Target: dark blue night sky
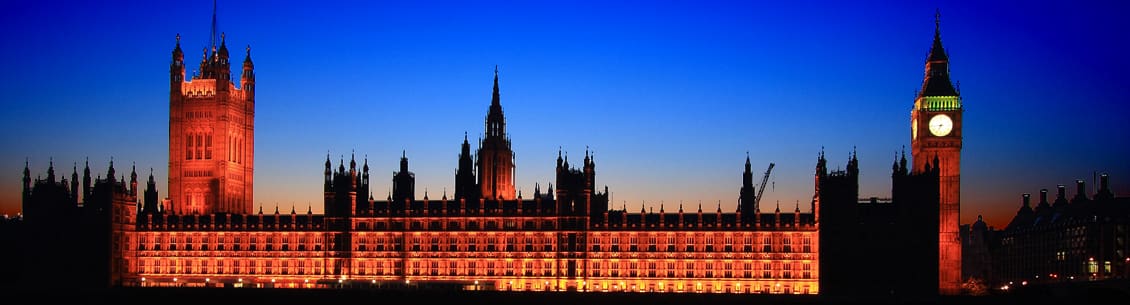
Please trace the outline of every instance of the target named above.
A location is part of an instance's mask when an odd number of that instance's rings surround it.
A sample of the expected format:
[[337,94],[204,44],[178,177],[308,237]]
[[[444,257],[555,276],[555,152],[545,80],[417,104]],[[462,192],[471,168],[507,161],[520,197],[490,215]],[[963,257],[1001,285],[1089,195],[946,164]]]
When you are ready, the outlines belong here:
[[[516,155],[517,186],[525,193],[550,182],[559,146],[579,161],[587,146],[595,152],[598,186],[609,185],[614,207],[694,207],[735,209],[747,150],[758,181],[770,161],[776,164],[762,206],[789,210],[812,200],[815,159],[823,146],[832,169],[843,167],[854,146],[861,161],[861,196],[890,196],[890,162],[910,140],[909,116],[934,31],[934,11],[940,8],[942,37],[965,104],[962,167],[962,224],[983,213],[990,225],[1003,226],[1020,205],[1020,195],[1108,172],[1117,196],[1130,192],[1130,122],[1127,118],[1130,86],[1128,2],[951,1],[829,2],[592,1],[336,2],[220,1],[217,22],[236,61],[250,44],[257,76],[255,204],[320,211],[322,164],[328,150],[335,162],[353,151],[370,162],[377,198],[384,198],[402,150],[406,151],[417,178],[417,192],[436,198],[453,190],[457,154],[465,131],[473,140],[480,135],[489,103],[494,66],[499,64],[502,102]],[[89,157],[93,171],[104,174],[111,156],[121,173],[135,162],[142,177],[153,167],[161,196],[165,196],[168,147],[168,63],[178,32],[190,67],[208,44],[213,1],[6,1],[0,4],[3,110],[0,114],[0,178],[0,213],[18,213],[21,172],[27,158],[33,174],[45,175],[50,157],[68,178],[73,164]]]

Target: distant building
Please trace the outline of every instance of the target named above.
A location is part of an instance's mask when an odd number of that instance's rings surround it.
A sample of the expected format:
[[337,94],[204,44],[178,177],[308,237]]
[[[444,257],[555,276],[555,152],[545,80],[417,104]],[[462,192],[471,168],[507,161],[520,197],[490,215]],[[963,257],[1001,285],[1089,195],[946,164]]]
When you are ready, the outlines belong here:
[[1005,229],[1000,232],[999,246],[992,254],[994,271],[1000,283],[1047,282],[1094,280],[1117,278],[1127,278],[1130,265],[1130,197],[1115,197],[1109,186],[1109,176],[1104,173],[1099,178],[1099,190],[1092,196],[1088,197],[1084,181],[1076,180],[1076,195],[1068,199],[1064,185],[1059,185],[1055,201],[1049,201],[1047,189],[1041,190],[1039,200],[1033,209],[1030,194],[1023,194],[1022,205]]
[[995,248],[994,244],[998,239],[996,230],[988,226],[979,214],[977,221],[971,224],[966,224],[961,226],[962,238],[962,276],[963,282],[968,282],[973,279],[979,280],[983,283],[990,283],[995,282],[992,263],[991,250]]

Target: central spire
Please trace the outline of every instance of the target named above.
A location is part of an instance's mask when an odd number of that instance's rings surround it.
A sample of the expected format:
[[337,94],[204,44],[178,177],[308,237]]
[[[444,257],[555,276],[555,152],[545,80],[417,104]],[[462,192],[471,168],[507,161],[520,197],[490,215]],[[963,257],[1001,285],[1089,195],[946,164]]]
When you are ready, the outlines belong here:
[[494,73],[494,79],[491,105],[490,105],[486,122],[486,134],[488,138],[505,138],[505,121],[503,111],[500,102],[500,97],[498,79],[498,66],[496,65]]
[[500,106],[500,98],[498,80],[498,65],[495,66],[494,74],[493,93],[492,98],[492,102],[491,106],[493,111],[494,106]]
[[486,119],[485,126],[486,136],[480,141],[480,147],[477,154],[478,183],[480,187],[480,194],[483,198],[508,200],[514,198],[515,190],[513,182],[514,170],[514,154],[505,130],[505,120],[500,100],[498,80],[498,65],[495,66],[492,99]]
[[216,47],[217,33],[217,1],[215,0],[213,2],[213,13],[211,23],[211,31],[210,35],[211,43],[210,43],[214,51]]

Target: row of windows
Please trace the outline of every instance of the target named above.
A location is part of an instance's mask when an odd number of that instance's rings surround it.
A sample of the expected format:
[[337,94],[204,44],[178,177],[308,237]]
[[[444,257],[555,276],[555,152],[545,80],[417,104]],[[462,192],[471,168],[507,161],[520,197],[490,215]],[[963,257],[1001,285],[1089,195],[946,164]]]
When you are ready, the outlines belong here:
[[271,251],[276,250],[287,251],[291,250],[304,251],[309,250],[318,251],[322,250],[322,239],[320,235],[283,235],[279,236],[273,235],[263,235],[248,237],[238,235],[213,237],[205,235],[201,236],[186,235],[174,236],[161,235],[142,237],[138,245],[138,250],[184,250],[188,251],[197,250],[205,251],[212,250],[222,251],[227,250],[239,251],[245,249],[250,251],[263,250]]
[[[471,230],[558,230],[557,222],[550,220],[537,221],[531,220],[522,221],[518,220],[510,220],[498,221],[494,220],[480,221],[473,220],[463,221],[448,221],[444,222],[438,221],[412,221],[408,223],[409,229],[417,231],[427,230],[432,231]],[[363,231],[370,230],[378,231],[393,230],[405,230],[405,221],[364,221],[356,223],[354,229]],[[420,214],[428,213],[440,215],[444,212],[440,209],[417,209],[413,208],[407,213]],[[582,225],[572,226],[568,223],[561,223],[562,227],[578,227]],[[469,209],[466,213],[475,214],[476,209]],[[360,211],[366,215],[372,215],[367,211]],[[489,209],[485,214],[494,214]]]
[[[456,230],[478,230],[482,229],[487,230],[518,230],[521,223],[521,230],[557,230],[556,223],[550,220],[539,221],[528,221],[520,222],[516,220],[498,221],[468,221],[464,222],[456,221],[448,221],[446,228],[441,221],[432,221],[428,222],[420,221],[414,221],[410,222],[410,229],[415,230],[424,230],[426,225],[427,230],[437,231]],[[374,230],[379,231],[390,230],[404,230],[404,222],[398,221],[388,222],[384,221],[371,222],[360,222],[356,224],[356,230]]]
[[[659,237],[652,235],[642,238],[635,236],[623,238],[619,235],[591,237],[589,250],[595,252],[609,251],[686,252],[745,252],[788,253],[812,253],[811,237],[806,235],[800,237],[801,243],[797,248],[792,247],[794,237],[786,235],[766,235],[756,238],[749,236],[736,240],[730,234],[722,238],[687,236],[681,238],[674,236]],[[144,237],[138,248],[145,251],[147,244],[151,250],[178,250],[178,244],[182,245],[180,250],[209,250],[209,245],[216,250],[237,250],[321,250],[322,236],[312,234],[294,235],[268,235],[254,237],[232,236],[211,237],[206,235],[197,237],[186,235],[169,237],[164,235]],[[558,237],[554,235],[494,236],[418,236],[408,237],[409,251],[554,251],[557,245],[569,243],[564,236],[556,243]],[[393,235],[363,236],[356,236],[353,242],[353,251],[404,251],[403,238]],[[755,240],[761,243],[752,244]],[[644,239],[648,243],[640,243]]]
[[142,259],[140,268],[143,273],[155,274],[231,274],[235,275],[246,274],[253,275],[257,274],[272,275],[319,275],[323,273],[325,268],[320,261],[304,260],[283,260],[279,261],[269,260],[237,260],[229,261],[225,260],[173,259]]
[[717,277],[730,278],[738,277],[743,278],[780,278],[789,279],[796,278],[807,279],[812,278],[812,263],[752,262],[737,263],[731,262],[715,262],[711,261],[701,262],[688,261],[682,262],[658,262],[650,261],[606,262],[593,262],[590,271],[592,276],[606,276],[617,277],[621,276],[634,277],[685,277],[689,278],[698,277],[713,278]]
[[[696,262],[692,261],[678,262],[638,262],[596,261],[590,263],[589,275],[593,277],[714,278],[753,278],[812,279],[812,264],[796,262]],[[411,261],[406,270],[402,261],[378,261],[357,261],[353,271],[359,275],[403,275],[494,276],[498,275],[513,276],[554,276],[557,265],[552,261],[529,260],[524,262],[516,261]],[[322,266],[322,261],[306,260],[256,260],[142,259],[142,273],[175,274],[242,274],[315,275],[323,273],[327,266]]]

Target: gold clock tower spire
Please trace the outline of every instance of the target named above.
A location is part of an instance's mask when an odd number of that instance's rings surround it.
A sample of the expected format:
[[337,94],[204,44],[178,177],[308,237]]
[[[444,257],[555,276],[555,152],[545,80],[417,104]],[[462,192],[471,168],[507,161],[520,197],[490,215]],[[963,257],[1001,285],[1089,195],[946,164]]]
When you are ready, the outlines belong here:
[[911,115],[913,169],[920,172],[929,162],[940,169],[939,201],[939,294],[951,295],[960,293],[961,271],[961,243],[958,229],[960,205],[960,162],[962,142],[962,116],[963,108],[960,93],[953,85],[949,77],[948,57],[942,44],[940,29],[940,13],[936,13],[935,32],[933,43],[925,65],[925,73],[922,87],[917,95]]

